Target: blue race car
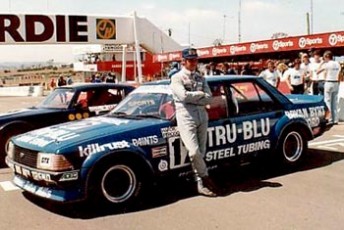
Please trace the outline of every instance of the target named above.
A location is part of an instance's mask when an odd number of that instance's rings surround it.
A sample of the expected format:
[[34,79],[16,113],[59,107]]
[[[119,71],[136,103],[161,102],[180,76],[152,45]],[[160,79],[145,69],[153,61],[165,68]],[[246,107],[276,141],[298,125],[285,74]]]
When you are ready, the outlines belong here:
[[107,112],[114,108],[122,99],[132,91],[135,87],[123,84],[101,84],[81,83],[57,88],[51,93],[38,105],[34,107],[8,113],[0,114],[0,166],[5,164],[5,158],[10,138],[16,135],[35,129],[40,128],[73,120],[78,120]]
[[[9,145],[7,163],[14,172],[14,183],[24,190],[47,199],[63,202],[82,200],[86,198],[117,206],[127,205],[135,200],[152,180],[167,175],[184,176],[192,172],[186,149],[180,139],[175,118],[175,108],[168,81],[160,81],[140,86],[127,97],[109,114],[73,122],[66,123],[32,131],[13,138]],[[299,163],[307,150],[308,141],[322,134],[331,127],[327,122],[329,114],[322,97],[305,95],[283,95],[261,78],[236,76],[206,78],[213,94],[212,102],[208,105],[209,119],[207,150],[204,158],[210,168],[215,168],[223,163],[251,161],[257,155],[270,153],[286,165],[291,166]]]

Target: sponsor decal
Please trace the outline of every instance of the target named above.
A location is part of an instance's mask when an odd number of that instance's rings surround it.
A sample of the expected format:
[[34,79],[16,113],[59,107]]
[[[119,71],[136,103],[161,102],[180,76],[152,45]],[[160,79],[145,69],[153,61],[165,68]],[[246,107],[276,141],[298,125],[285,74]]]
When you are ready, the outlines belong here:
[[170,162],[170,169],[174,169],[178,168],[183,167],[190,164],[190,161],[188,157],[187,151],[180,137],[172,137],[168,139],[168,143]]
[[240,156],[240,155],[259,151],[263,150],[270,149],[271,145],[270,144],[270,140],[265,140],[252,143],[237,146],[236,148],[232,147],[227,148],[213,151],[206,152],[205,159],[207,162],[211,161],[224,159],[236,156]]
[[86,147],[82,146],[78,146],[79,153],[80,157],[86,157],[90,155],[106,151],[112,151],[112,150],[128,148],[130,147],[128,142],[123,140],[124,141],[113,142],[100,145],[99,143],[89,144]]
[[175,60],[177,60],[181,58],[181,57],[180,53],[169,53],[169,55],[168,56],[170,61]]
[[61,43],[72,42],[81,42],[83,43],[88,42],[88,16],[69,16],[57,15],[53,16],[41,15],[18,15],[8,14],[6,15],[0,15],[0,25],[4,25],[0,29],[0,42],[28,43],[45,42]]
[[121,52],[123,49],[123,44],[104,44],[102,47],[102,51],[105,52]]
[[86,121],[90,121],[91,119],[91,124],[90,122],[89,126],[93,125],[98,125],[102,123],[110,124],[113,125],[118,126],[124,124],[128,124],[129,122],[129,120],[121,119],[116,119],[100,116],[92,118],[91,118]]
[[290,119],[301,118],[305,118],[311,127],[315,127],[319,125],[320,123],[320,118],[326,117],[325,116],[325,107],[323,106],[317,106],[315,107],[305,108],[301,109],[297,109],[293,110],[285,111],[286,116]]
[[97,39],[102,39],[115,40],[116,38],[116,20],[114,19],[96,19],[96,27]]
[[159,171],[163,172],[164,171],[168,170],[168,162],[165,160],[160,160],[158,167]]
[[272,45],[274,50],[277,51],[281,48],[284,48],[293,47],[294,45],[293,41],[290,40],[288,41],[275,40],[273,43],[273,45]]
[[208,130],[208,147],[218,146],[231,144],[236,141],[239,134],[243,136],[243,140],[249,140],[254,138],[267,137],[270,133],[270,119],[268,118],[259,119],[250,121],[242,121],[242,127],[238,128],[236,123],[229,124],[221,126],[209,127]]
[[134,106],[132,107],[139,106],[144,106],[155,105],[155,101],[153,100],[139,100],[137,101],[132,101],[127,104],[130,106]]
[[31,182],[26,180],[24,181],[20,180],[19,178],[15,177],[13,181],[14,181],[15,185],[16,184],[20,187],[21,187],[25,190],[32,193],[42,197],[50,198],[52,194],[52,188],[46,187],[37,186]]
[[301,37],[299,40],[299,47],[301,48],[305,48],[307,46],[311,46],[316,45],[323,44],[323,39],[319,37],[317,38],[309,38]]
[[18,165],[14,165],[14,171],[19,174],[26,178],[32,178],[33,180],[40,181],[52,181],[51,176],[50,174],[36,171],[30,171],[29,169],[25,168],[22,167]]
[[60,181],[69,181],[76,180],[78,179],[79,171],[69,171],[71,172],[67,172],[63,173],[63,174],[59,180]]
[[332,46],[336,46],[339,43],[344,43],[344,36],[343,36],[339,34],[332,34],[330,35],[328,40],[330,45]]
[[166,146],[162,146],[160,147],[155,147],[151,149],[152,157],[153,158],[157,158],[167,156],[167,148]]
[[239,46],[234,45],[230,46],[230,53],[233,55],[237,53],[245,52],[247,50],[246,47],[247,46]]
[[44,147],[49,144],[55,142],[59,142],[69,140],[75,138],[79,136],[79,134],[77,134],[68,130],[52,128],[47,128],[39,129],[23,135],[17,138],[19,139],[16,140],[23,142],[41,147]]
[[153,136],[141,137],[136,139],[132,139],[132,141],[133,145],[138,146],[142,146],[153,145],[158,143],[158,136],[156,135],[151,135]]
[[269,48],[268,44],[264,43],[258,44],[260,43],[251,43],[250,47],[250,51],[253,53],[255,53],[257,51],[267,49]]
[[179,131],[177,127],[178,126],[173,126],[175,127],[169,127],[161,128],[161,133],[163,138],[167,138],[180,136],[179,135]]
[[111,105],[106,105],[94,106],[90,106],[89,109],[90,112],[95,112],[96,116],[97,115],[101,112],[106,112],[111,110],[115,108],[116,104],[109,104]]
[[227,53],[227,49],[225,48],[220,48],[214,47],[212,50],[212,55],[215,56],[222,55]]
[[199,49],[198,48],[197,53],[199,57],[203,56],[207,56],[211,54],[210,53],[208,49]]
[[157,57],[157,61],[160,62],[164,62],[168,60],[168,56],[165,54],[161,55],[163,54],[158,54]]

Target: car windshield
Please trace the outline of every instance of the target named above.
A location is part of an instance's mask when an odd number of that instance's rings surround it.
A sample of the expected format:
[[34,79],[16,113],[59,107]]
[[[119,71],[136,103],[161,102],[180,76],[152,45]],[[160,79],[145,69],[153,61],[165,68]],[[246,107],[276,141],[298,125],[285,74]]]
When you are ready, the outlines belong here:
[[46,97],[37,107],[44,108],[49,108],[64,109],[68,108],[73,97],[75,93],[75,90],[70,88],[57,88]]
[[173,101],[172,95],[164,93],[134,93],[125,98],[109,115],[114,116],[132,118],[148,118],[167,119],[169,120],[173,118],[175,114],[175,107]]

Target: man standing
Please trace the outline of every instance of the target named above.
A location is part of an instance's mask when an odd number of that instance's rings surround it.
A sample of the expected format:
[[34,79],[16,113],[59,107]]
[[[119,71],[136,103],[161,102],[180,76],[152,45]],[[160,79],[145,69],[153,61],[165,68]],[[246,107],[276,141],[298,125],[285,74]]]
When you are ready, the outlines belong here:
[[310,68],[311,73],[312,89],[313,95],[324,95],[324,81],[325,79],[324,72],[317,74],[318,71],[321,63],[322,62],[320,52],[319,50],[315,50],[313,54],[314,61],[312,63],[311,61]]
[[300,56],[302,57],[301,62],[302,62],[300,66],[301,74],[302,72],[304,80],[306,88],[305,90],[309,95],[311,81],[310,76],[311,76],[310,63],[309,57],[307,53],[304,53]]
[[304,84],[305,84],[303,72],[300,68],[301,63],[300,59],[295,59],[294,64],[294,68],[288,70],[288,73],[286,78],[286,82],[292,94],[304,94],[305,87]]
[[340,64],[336,61],[333,60],[333,55],[331,51],[326,51],[323,56],[324,60],[325,61],[321,64],[317,73],[319,74],[325,72],[324,98],[324,100],[331,113],[330,123],[338,124],[338,115],[337,106],[338,102],[339,84],[339,77],[341,69],[341,68]]
[[280,79],[277,72],[275,70],[275,65],[273,61],[271,60],[269,61],[268,62],[268,68],[260,73],[259,77],[263,77],[266,81],[275,87],[278,88],[280,81]]
[[171,81],[171,87],[176,107],[176,117],[181,139],[183,142],[188,152],[192,167],[196,175],[197,181],[197,188],[199,193],[206,196],[216,196],[215,190],[216,189],[212,181],[209,177],[207,168],[203,158],[206,151],[208,120],[208,115],[205,106],[210,103],[212,95],[209,87],[204,78],[196,71],[198,62],[198,57],[196,49],[188,48],[182,51],[182,59],[183,66],[181,70],[172,76]]

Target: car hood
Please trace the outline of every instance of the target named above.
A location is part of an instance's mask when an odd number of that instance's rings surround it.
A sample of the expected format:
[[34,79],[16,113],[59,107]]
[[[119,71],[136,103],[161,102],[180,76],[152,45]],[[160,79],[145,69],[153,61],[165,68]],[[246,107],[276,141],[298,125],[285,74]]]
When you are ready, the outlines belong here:
[[5,113],[0,113],[0,123],[7,122],[10,120],[14,120],[27,117],[30,116],[34,116],[40,114],[45,114],[56,113],[57,109],[49,109],[33,107],[32,108],[28,108],[24,109],[10,111]]
[[13,139],[13,142],[18,146],[36,151],[41,151],[55,153],[68,152],[68,149],[80,145],[94,143],[100,144],[103,143],[107,143],[120,142],[136,135],[145,135],[141,132],[147,132],[147,130],[152,130],[152,127],[156,125],[161,125],[166,123],[169,121],[157,119],[132,119],[118,118],[103,116],[95,117],[78,121],[64,123],[32,131],[18,136]]

